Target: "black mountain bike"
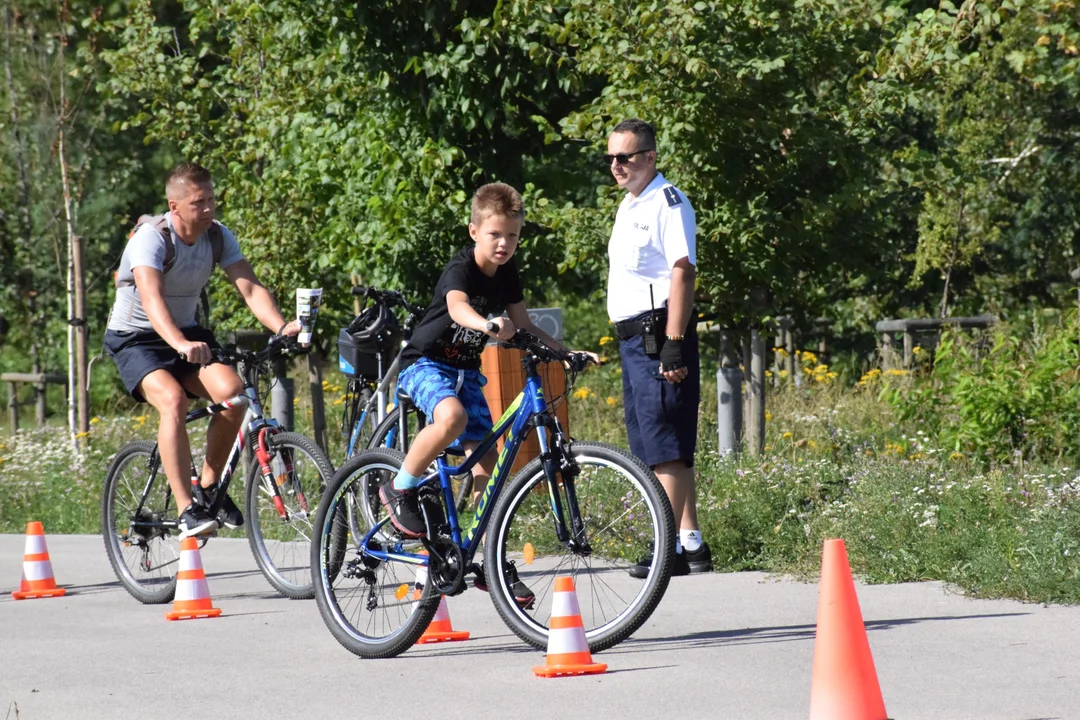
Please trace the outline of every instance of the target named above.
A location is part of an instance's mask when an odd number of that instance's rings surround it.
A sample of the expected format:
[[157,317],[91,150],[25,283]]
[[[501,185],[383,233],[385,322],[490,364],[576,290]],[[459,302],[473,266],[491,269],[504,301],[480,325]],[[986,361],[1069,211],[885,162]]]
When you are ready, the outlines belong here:
[[[234,349],[212,349],[213,359],[242,369],[244,394],[188,413],[187,424],[244,404],[248,411],[228,458],[213,504],[200,487],[194,465],[191,469],[194,500],[207,506],[211,515],[216,517],[238,465],[245,439],[255,455],[246,480],[244,507],[248,539],[258,567],[272,586],[281,594],[294,599],[311,598],[314,592],[310,572],[310,550],[312,522],[325,487],[334,470],[316,443],[303,435],[282,431],[275,420],[263,416],[258,389],[259,376],[268,375],[272,359],[305,351],[275,336],[264,351],[251,352]],[[133,597],[148,605],[173,601],[180,550],[178,520],[173,495],[161,466],[156,441],[132,441],[120,448],[106,474],[102,504],[102,525],[107,556],[120,582]],[[207,539],[200,538],[200,548]]]

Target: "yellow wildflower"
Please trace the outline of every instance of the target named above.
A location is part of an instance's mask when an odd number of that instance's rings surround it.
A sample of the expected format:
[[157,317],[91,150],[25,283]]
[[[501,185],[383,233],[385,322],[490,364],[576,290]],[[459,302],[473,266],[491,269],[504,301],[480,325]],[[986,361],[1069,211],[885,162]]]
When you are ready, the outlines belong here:
[[765,416],[765,421],[767,422],[771,422],[773,418],[773,414],[770,412],[766,411]]
[[785,348],[781,347],[773,348],[773,352],[778,356],[782,358],[787,356],[787,352]]
[[816,449],[817,446],[814,440],[808,440],[807,443],[807,447],[811,449]]
[[768,370],[765,371],[765,376],[768,378],[773,376],[773,375],[772,371]]
[[783,369],[779,371],[778,376],[782,379],[786,379],[788,376],[788,371],[785,369]]
[[604,346],[612,342],[613,338],[609,336],[605,336],[599,339],[599,346]]
[[912,349],[913,354],[917,356],[923,352],[923,349],[919,346],[914,346]]
[[592,394],[590,390],[586,387],[582,387],[573,392],[573,396],[578,399],[586,399]]
[[90,420],[90,424],[96,424],[100,422],[101,418],[96,416]]
[[75,435],[75,439],[79,439],[84,438],[89,436],[89,432],[80,432]]
[[614,406],[618,403],[617,402],[616,398],[612,396],[608,396],[605,400],[606,403],[610,406]]
[[791,439],[794,435],[790,432],[785,432],[781,435],[782,439]]
[[950,454],[949,459],[952,461],[956,461],[964,459],[964,455],[957,451],[955,451]]
[[900,454],[904,452],[903,447],[897,444],[893,443],[886,443],[885,451],[889,454]]
[[797,353],[800,357],[803,364],[808,366],[811,365],[815,365],[818,363],[818,359],[816,355],[809,351],[802,351],[801,354]]

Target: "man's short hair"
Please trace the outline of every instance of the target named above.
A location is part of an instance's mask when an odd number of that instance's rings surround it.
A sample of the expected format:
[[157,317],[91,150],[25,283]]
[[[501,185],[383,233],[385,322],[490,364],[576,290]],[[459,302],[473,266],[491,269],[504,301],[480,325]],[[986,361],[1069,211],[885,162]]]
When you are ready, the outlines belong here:
[[656,149],[656,133],[654,128],[650,123],[636,118],[621,121],[615,127],[612,133],[632,133],[640,140],[644,141],[642,149]]
[[524,220],[525,215],[522,197],[518,191],[509,185],[497,182],[484,185],[477,190],[473,195],[470,222],[477,226],[490,216],[515,217]]
[[188,194],[193,186],[197,185],[212,184],[212,177],[210,171],[195,163],[185,162],[175,166],[166,179],[166,195],[169,200],[180,200]]

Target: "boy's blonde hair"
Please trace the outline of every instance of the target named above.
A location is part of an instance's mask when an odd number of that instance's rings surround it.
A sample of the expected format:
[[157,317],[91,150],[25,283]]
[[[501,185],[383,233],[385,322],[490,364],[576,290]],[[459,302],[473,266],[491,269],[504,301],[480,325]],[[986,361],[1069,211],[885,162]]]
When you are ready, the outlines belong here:
[[524,220],[525,214],[521,194],[508,184],[496,182],[487,184],[479,188],[473,196],[470,221],[473,225],[479,225],[490,216],[515,217]]

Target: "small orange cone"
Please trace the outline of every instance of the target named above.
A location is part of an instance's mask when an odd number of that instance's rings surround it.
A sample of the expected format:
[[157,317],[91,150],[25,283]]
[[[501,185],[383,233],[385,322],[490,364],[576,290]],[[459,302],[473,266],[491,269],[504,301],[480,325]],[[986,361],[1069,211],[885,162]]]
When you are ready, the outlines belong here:
[[[430,624],[415,644],[423,644],[452,641],[463,641],[470,639],[470,631],[453,631],[445,596],[441,596],[438,609]],[[417,583],[419,587],[414,590],[414,599],[418,599],[422,594],[422,588],[427,580],[427,571],[426,566],[421,566],[417,572]]]
[[887,715],[868,642],[843,539],[825,540],[822,563],[810,709],[810,720],[887,720]]
[[193,536],[182,539],[173,609],[165,613],[165,617],[171,621],[182,619],[207,618],[220,616],[222,612],[219,608],[213,608],[202,563],[197,539]]
[[546,666],[534,666],[533,671],[538,677],[550,677],[605,673],[608,665],[600,663],[593,663],[582,621],[573,578],[568,576],[558,576],[555,581],[546,660]]
[[38,521],[32,521],[27,524],[25,546],[20,589],[11,593],[15,600],[49,597],[57,597],[66,595],[66,589],[60,588],[56,585],[44,535],[42,523]]

